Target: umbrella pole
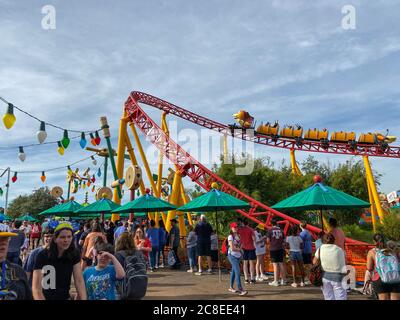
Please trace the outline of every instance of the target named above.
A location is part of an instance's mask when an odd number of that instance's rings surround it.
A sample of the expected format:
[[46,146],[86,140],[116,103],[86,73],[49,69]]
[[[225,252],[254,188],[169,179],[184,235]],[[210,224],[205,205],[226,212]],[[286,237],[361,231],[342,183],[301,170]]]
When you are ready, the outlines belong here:
[[321,227],[322,231],[324,231],[323,216],[323,212],[321,208],[320,210],[320,215]]
[[220,262],[219,245],[218,228],[218,220],[217,209],[216,211],[216,227],[217,243],[218,260],[218,268],[219,278],[219,282],[221,282],[221,271]]

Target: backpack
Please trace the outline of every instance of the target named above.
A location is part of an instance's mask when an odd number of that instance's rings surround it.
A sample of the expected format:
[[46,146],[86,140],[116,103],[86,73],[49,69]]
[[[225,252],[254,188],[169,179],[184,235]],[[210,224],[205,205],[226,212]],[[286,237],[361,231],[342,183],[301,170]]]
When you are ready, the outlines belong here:
[[229,254],[228,253],[228,246],[229,248],[228,238],[225,238],[223,241],[221,248],[221,253],[225,255]]
[[143,256],[141,252],[135,252],[135,254],[127,257],[124,251],[122,254],[124,258],[124,269],[126,274],[124,278],[121,282],[121,300],[135,300],[143,298],[146,294],[148,282],[148,277],[146,271],[146,263]]
[[380,278],[383,283],[400,283],[400,265],[398,259],[395,255],[391,254],[387,255],[384,254],[384,250],[375,250],[375,268]]

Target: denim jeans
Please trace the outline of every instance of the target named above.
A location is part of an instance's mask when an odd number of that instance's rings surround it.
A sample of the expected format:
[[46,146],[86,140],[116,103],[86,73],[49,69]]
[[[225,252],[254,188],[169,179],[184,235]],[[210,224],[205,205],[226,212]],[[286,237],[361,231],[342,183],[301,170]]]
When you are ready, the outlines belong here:
[[196,246],[192,247],[187,249],[188,254],[189,264],[191,269],[195,267],[196,265]]
[[149,254],[150,260],[150,268],[154,268],[156,264],[156,260],[157,252],[159,251],[158,247],[152,246],[152,250]]
[[235,279],[236,279],[237,287],[238,290],[243,290],[241,283],[241,279],[240,277],[241,273],[240,268],[240,258],[237,258],[230,254],[228,254],[228,259],[231,264],[232,268],[230,278],[230,287],[233,288]]
[[161,265],[164,265],[164,259],[165,261],[164,254],[164,245],[163,245],[158,248],[158,251],[156,255],[156,266],[158,266],[160,262],[160,256],[161,258]]

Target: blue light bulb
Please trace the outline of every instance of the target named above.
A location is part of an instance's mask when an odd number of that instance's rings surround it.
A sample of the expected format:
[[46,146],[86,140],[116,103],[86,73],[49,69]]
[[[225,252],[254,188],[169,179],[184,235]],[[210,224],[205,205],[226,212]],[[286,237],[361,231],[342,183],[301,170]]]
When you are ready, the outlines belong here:
[[100,177],[101,175],[101,169],[99,168],[97,172],[97,176]]
[[82,149],[84,149],[87,143],[87,141],[86,141],[84,132],[82,132],[81,135],[81,139],[79,143]]

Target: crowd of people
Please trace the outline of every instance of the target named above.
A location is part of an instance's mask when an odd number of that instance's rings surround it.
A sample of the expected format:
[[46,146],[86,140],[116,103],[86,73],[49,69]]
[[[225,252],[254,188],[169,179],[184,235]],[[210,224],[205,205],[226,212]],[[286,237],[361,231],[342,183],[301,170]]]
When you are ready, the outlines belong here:
[[[249,293],[244,287],[269,280],[265,272],[265,255],[268,254],[273,267],[273,278],[267,285],[275,287],[289,285],[286,261],[290,261],[291,281],[290,285],[295,288],[311,285],[310,278],[313,265],[320,264],[323,272],[321,289],[325,300],[347,300],[347,291],[343,281],[346,273],[345,235],[337,226],[337,220],[329,219],[329,233],[320,233],[318,239],[314,242],[305,222],[291,227],[285,237],[278,220],[272,219],[270,229],[266,230],[261,226],[252,229],[247,220],[238,219],[230,224],[230,233],[224,241],[220,253],[217,235],[205,215],[201,215],[199,221],[193,226],[189,226],[186,241],[182,241],[176,218],[172,219],[170,231],[166,230],[162,220],[157,223],[153,220],[111,222],[96,219],[75,225],[65,221],[54,223],[47,221],[42,224],[15,221],[10,224],[0,223],[0,262],[2,269],[0,299],[71,300],[127,300],[144,298],[147,288],[148,274],[161,268],[182,269],[182,249],[188,261],[188,272],[198,276],[214,273],[222,254],[226,254],[230,265],[229,292],[242,296]],[[398,269],[399,253],[395,246],[388,247],[383,236],[378,234],[373,238],[377,246],[368,253],[367,269],[371,276],[372,286],[379,299],[399,299],[400,278]],[[76,293],[71,295],[72,278]],[[391,268],[382,267],[382,263],[392,264]]]

